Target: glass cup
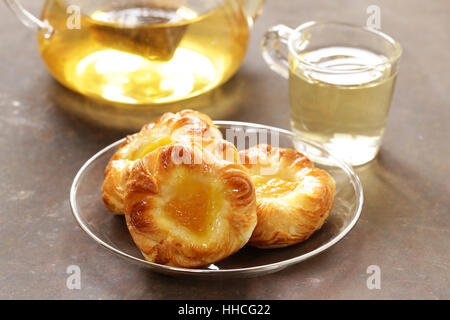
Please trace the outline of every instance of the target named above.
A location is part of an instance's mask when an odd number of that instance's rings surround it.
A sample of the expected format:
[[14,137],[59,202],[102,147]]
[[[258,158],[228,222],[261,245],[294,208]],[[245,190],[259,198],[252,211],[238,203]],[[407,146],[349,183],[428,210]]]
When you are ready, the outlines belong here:
[[[263,56],[270,68],[289,80],[291,124],[293,131],[299,135],[323,144],[333,152],[352,165],[361,165],[372,160],[378,153],[385,127],[392,98],[402,50],[400,44],[389,36],[376,30],[344,23],[332,22],[317,22],[313,21],[301,25],[295,29],[282,25],[274,26],[266,32],[262,45]],[[281,43],[287,46],[288,54],[283,53]]]

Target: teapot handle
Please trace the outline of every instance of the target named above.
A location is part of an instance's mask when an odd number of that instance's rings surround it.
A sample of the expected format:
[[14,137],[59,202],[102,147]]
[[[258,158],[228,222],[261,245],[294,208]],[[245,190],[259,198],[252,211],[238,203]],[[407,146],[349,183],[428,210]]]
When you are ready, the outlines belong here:
[[43,21],[37,18],[28,11],[16,0],[3,0],[8,7],[24,25],[36,31],[42,31],[49,36],[53,32],[53,28],[51,26],[47,21]]

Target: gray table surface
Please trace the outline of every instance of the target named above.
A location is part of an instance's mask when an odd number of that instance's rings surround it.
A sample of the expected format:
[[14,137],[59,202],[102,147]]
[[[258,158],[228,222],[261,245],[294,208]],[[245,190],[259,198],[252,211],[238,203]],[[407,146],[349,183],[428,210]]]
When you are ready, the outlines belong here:
[[[237,111],[228,120],[248,121],[288,128],[289,122],[287,83],[266,67],[260,55],[259,43],[263,33],[270,26],[282,22],[293,27],[305,21],[328,19],[364,24],[367,18],[366,9],[370,4],[380,5],[382,30],[400,40],[404,49],[400,73],[386,132],[380,154],[374,161],[357,169],[365,190],[365,203],[361,217],[355,228],[340,242],[325,253],[278,273],[258,278],[219,281],[211,279],[207,281],[174,278],[157,274],[112,255],[93,241],[76,225],[69,208],[69,187],[76,172],[86,160],[98,150],[121,137],[123,133],[93,126],[66,113],[60,109],[54,95],[64,94],[64,89],[52,79],[40,59],[34,34],[19,23],[2,4],[0,8],[0,153],[0,298],[53,299],[223,299],[407,299],[450,299],[450,222],[449,119],[450,4],[447,0],[425,1],[349,1],[278,1],[268,0],[263,14],[255,25],[248,54],[237,76],[246,86]],[[66,286],[68,265],[78,265],[81,269],[81,290],[69,290]],[[381,270],[381,290],[369,290],[366,285],[368,265],[378,265]],[[38,14],[42,1],[22,0],[23,5]]]

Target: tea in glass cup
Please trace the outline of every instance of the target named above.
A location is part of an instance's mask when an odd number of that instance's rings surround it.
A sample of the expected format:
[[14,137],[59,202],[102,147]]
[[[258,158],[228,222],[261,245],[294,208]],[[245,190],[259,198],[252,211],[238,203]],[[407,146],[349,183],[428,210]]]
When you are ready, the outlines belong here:
[[[397,76],[401,51],[400,45],[390,37],[378,31],[343,23],[325,22],[308,22],[294,30],[282,25],[273,27],[267,32],[263,46],[263,55],[272,69],[289,79],[291,122],[292,130],[300,135],[325,145],[334,153],[353,165],[361,165],[373,159],[378,153],[385,128]],[[289,52],[288,58],[285,58],[279,48],[279,41],[287,43]]]

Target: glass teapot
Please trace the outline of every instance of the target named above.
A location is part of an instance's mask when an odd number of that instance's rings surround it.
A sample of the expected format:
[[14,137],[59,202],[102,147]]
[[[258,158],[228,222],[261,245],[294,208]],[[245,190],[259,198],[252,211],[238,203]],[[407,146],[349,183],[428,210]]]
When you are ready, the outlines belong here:
[[176,102],[198,96],[224,83],[237,71],[246,53],[250,30],[265,0],[46,0],[40,20],[27,11],[15,0],[4,0],[9,7],[25,25],[37,30],[39,49],[43,60],[54,77],[65,86],[86,96],[112,102],[137,105],[157,105]]

